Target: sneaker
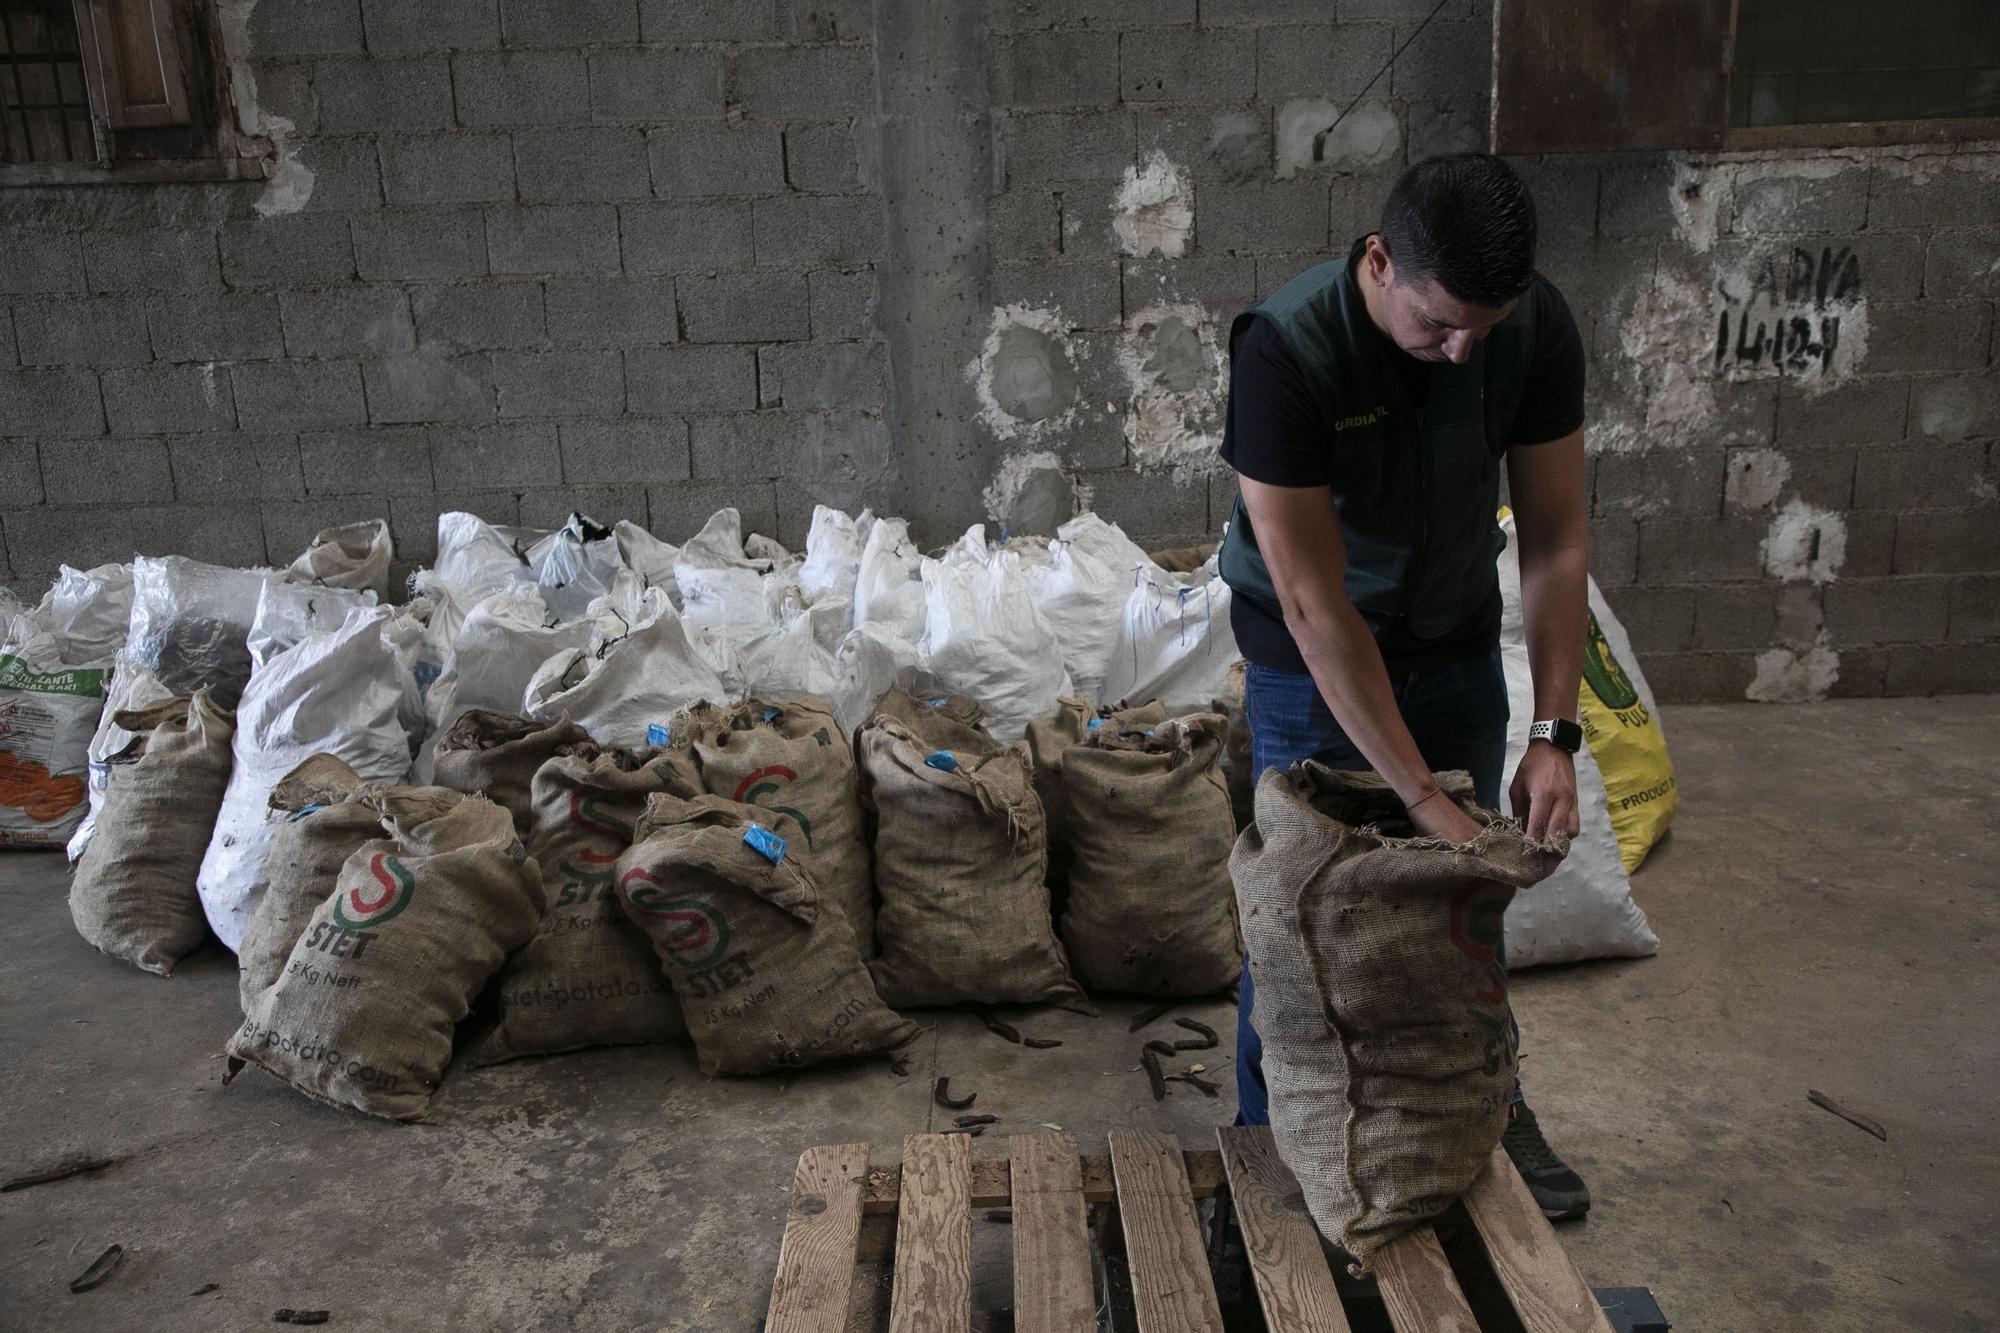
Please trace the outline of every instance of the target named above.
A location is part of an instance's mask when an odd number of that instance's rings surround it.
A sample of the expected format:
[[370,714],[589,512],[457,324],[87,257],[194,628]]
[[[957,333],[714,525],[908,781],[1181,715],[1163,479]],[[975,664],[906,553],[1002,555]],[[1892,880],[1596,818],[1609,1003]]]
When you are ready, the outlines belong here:
[[1515,1102],[1511,1109],[1502,1144],[1544,1215],[1552,1221],[1581,1217],[1589,1210],[1591,1199],[1587,1186],[1554,1152],[1543,1139],[1535,1113],[1522,1102]]

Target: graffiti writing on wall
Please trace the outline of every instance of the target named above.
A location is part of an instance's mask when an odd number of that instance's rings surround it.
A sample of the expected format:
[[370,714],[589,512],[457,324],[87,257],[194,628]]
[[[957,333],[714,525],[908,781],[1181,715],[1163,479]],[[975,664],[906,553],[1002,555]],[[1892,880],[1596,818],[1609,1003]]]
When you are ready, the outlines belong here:
[[1719,300],[1713,356],[1716,371],[1730,379],[1785,375],[1802,379],[1841,378],[1852,370],[1865,347],[1866,315],[1859,256],[1849,247],[1827,245],[1816,250],[1800,247],[1762,257],[1742,271],[1721,274],[1716,284]]

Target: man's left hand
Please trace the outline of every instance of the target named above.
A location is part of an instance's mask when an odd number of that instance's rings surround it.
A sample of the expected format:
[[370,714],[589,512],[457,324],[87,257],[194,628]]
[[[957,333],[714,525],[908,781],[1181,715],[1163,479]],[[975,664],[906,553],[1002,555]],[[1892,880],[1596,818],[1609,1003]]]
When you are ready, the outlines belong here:
[[1514,813],[1530,840],[1542,841],[1558,834],[1573,838],[1579,833],[1580,823],[1573,756],[1546,741],[1530,741],[1511,784],[1509,794]]

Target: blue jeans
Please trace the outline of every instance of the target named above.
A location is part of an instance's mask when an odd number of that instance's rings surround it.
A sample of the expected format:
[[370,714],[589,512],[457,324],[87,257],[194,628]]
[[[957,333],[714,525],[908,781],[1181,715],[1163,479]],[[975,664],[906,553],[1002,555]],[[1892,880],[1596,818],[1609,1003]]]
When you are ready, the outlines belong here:
[[[1390,672],[1398,709],[1427,765],[1434,771],[1465,770],[1472,776],[1479,805],[1498,811],[1508,731],[1509,705],[1499,645],[1489,651],[1421,671]],[[1245,705],[1252,738],[1252,771],[1259,777],[1270,767],[1287,768],[1308,757],[1339,770],[1365,770],[1371,767],[1342,731],[1310,675],[1286,672],[1251,664],[1245,679]],[[1240,981],[1237,1044],[1238,1125],[1268,1125],[1268,1095],[1261,1068],[1261,1042],[1252,1023],[1254,992],[1247,957]]]

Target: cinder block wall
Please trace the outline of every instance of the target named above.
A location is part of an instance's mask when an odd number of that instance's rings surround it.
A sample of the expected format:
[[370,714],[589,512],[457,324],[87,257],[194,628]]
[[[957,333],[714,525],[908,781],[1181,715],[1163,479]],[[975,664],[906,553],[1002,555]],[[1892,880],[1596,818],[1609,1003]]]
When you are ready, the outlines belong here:
[[[247,129],[273,141],[272,184],[0,190],[0,579],[33,593],[57,566],[166,550],[237,563],[288,558],[320,525],[386,513],[407,561],[428,559],[441,508],[551,525],[574,507],[683,538],[716,505],[736,504],[751,527],[800,543],[815,502],[907,513],[933,544],[973,521],[1044,531],[1086,504],[1161,545],[1214,534],[1233,492],[1212,458],[1223,406],[1227,321],[1244,304],[1368,230],[1396,173],[1421,155],[1481,144],[1489,81],[1489,5],[1453,0],[1335,124],[1431,7],[1431,0],[949,0],[875,6],[855,0],[258,0],[234,46]],[[1743,156],[1623,155],[1522,161],[1542,207],[1545,269],[1567,293],[1590,345],[1594,568],[1667,699],[1792,698],[1993,689],[2000,681],[2000,382],[1991,362],[2000,270],[2000,144]]]

